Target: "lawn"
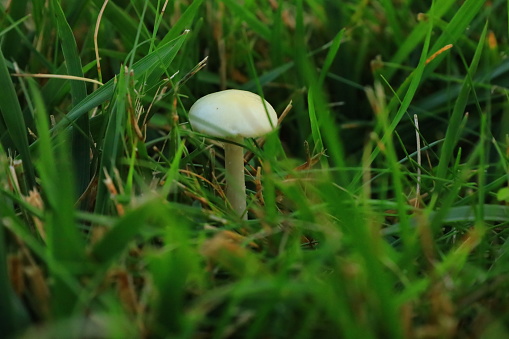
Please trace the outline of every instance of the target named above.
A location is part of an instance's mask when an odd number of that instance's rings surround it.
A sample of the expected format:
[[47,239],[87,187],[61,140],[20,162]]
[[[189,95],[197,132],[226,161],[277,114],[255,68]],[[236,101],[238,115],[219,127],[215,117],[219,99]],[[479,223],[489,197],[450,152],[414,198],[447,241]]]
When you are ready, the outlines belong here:
[[[4,0],[0,2],[0,334],[2,338],[450,338],[509,338],[509,11],[507,0],[344,0],[215,0]],[[257,137],[235,138],[204,133],[193,121],[191,107],[200,97],[226,89],[245,90],[261,96],[275,109],[274,130]],[[243,152],[247,210],[232,201],[228,150],[231,146]]]

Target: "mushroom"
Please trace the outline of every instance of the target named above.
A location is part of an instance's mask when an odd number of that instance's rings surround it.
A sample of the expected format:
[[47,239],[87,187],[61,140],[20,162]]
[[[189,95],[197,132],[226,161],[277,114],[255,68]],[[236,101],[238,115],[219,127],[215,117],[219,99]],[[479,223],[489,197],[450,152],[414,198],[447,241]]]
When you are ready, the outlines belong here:
[[277,123],[277,116],[273,107],[265,100],[258,95],[247,91],[231,89],[209,94],[196,101],[189,110],[189,121],[195,131],[212,136],[226,139],[230,142],[224,144],[225,156],[226,183],[227,187],[227,198],[236,213],[247,221],[243,147],[244,138],[258,137],[272,131]]

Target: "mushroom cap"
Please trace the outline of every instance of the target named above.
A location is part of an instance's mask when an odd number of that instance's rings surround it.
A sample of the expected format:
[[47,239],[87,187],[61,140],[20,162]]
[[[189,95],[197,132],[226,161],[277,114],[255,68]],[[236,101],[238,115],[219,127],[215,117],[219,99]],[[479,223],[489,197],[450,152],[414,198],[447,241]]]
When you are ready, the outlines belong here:
[[196,101],[189,110],[189,122],[196,131],[209,135],[217,137],[255,137],[263,135],[273,130],[277,124],[277,115],[273,107],[265,100],[258,95],[247,91],[230,89],[209,94]]

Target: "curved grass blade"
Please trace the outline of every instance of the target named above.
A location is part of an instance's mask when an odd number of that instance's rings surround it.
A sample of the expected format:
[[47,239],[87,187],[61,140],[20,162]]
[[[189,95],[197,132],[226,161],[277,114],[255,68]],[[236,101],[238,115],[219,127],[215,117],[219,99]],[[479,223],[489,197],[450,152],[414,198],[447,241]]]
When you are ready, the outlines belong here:
[[27,130],[22,111],[9,73],[3,53],[0,49],[0,88],[2,89],[0,92],[0,109],[3,119],[11,140],[22,159],[28,186],[31,187],[35,185],[35,178],[34,169],[30,154],[27,134]]
[[[418,65],[410,75],[405,80],[403,84],[399,88],[398,92],[406,89],[405,97],[401,100],[401,99],[396,91],[394,91],[394,96],[388,104],[387,109],[389,112],[394,108],[396,104],[400,105],[396,113],[396,115],[388,127],[384,132],[381,142],[385,143],[388,138],[393,138],[393,132],[407,111],[423,79],[423,75],[426,64],[425,63],[428,54],[432,33],[433,23],[429,21],[427,26],[428,32],[421,53]],[[380,148],[375,148],[372,153],[369,159],[369,164],[371,164],[381,152]],[[353,185],[357,185],[362,176],[362,173],[358,173],[353,180]],[[386,82],[389,87],[391,86],[382,75],[382,80]]]
[[173,25],[171,29],[162,40],[159,46],[163,45],[176,38],[186,30],[190,28],[192,20],[196,15],[200,6],[203,2],[203,0],[195,0],[190,4],[186,10],[180,17],[178,21]]
[[[7,34],[2,42],[2,48],[4,48],[5,54],[8,59],[16,59],[21,50],[22,46],[19,42],[19,38],[25,34],[18,30],[12,31]],[[8,9],[8,15],[13,22],[18,20],[22,18],[26,14],[29,1],[27,0],[19,0],[10,2]],[[0,6],[4,8],[4,5]],[[2,10],[6,14],[6,13]]]
[[106,187],[103,183],[105,178],[105,174],[109,174],[113,172],[116,167],[116,161],[120,154],[121,149],[121,139],[127,129],[127,117],[125,113],[129,110],[127,99],[128,93],[133,91],[130,75],[126,67],[125,73],[120,73],[117,79],[117,85],[113,104],[110,106],[104,139],[102,141],[102,151],[100,163],[99,185],[96,200],[95,211],[103,214],[107,211],[109,198],[110,195]]
[[54,278],[54,283],[52,291],[52,304],[56,317],[67,317],[74,309],[78,300],[76,292],[68,285],[67,278],[62,275],[72,275],[81,273],[86,268],[85,261],[85,243],[77,227],[74,204],[75,198],[73,178],[67,145],[64,139],[65,133],[57,134],[56,143],[53,143],[50,133],[47,115],[40,92],[32,78],[28,80],[36,110],[36,121],[39,137],[39,157],[37,165],[45,198],[44,218],[47,237],[47,247],[50,273]]
[[325,79],[330,68],[339,50],[343,36],[346,30],[342,28],[342,30],[338,32],[332,41],[321,71],[320,73],[318,82],[319,86],[323,86]]
[[[477,220],[478,208],[474,206],[460,206],[456,207],[450,208],[441,220],[443,224],[462,222],[474,222]],[[484,217],[484,221],[495,222],[509,222],[509,206],[487,204],[480,207],[483,209]],[[399,224],[395,224],[380,231],[383,236],[398,234],[401,228]],[[416,218],[411,218],[410,223],[412,227],[416,227],[420,219]],[[429,220],[433,220],[437,215],[438,212],[431,212],[429,216]]]
[[[113,1],[109,1],[109,2],[105,9],[104,14],[104,18],[111,22],[113,26],[117,28],[117,32],[122,36],[124,43],[131,47],[135,40],[138,30],[138,23],[126,13],[126,11],[121,8]],[[105,0],[93,0],[94,5],[98,8],[101,8]],[[147,30],[142,30],[142,39],[150,39],[150,35]]]
[[[457,40],[464,35],[467,28],[475,17],[479,15],[480,9],[484,6],[485,0],[466,0],[455,14],[442,33],[430,49],[430,55],[431,55],[448,44],[455,44]],[[427,67],[424,76],[425,78],[432,73],[440,63],[447,53],[442,53],[435,58]]]
[[[0,304],[0,328],[2,328],[2,335],[9,337],[13,337],[16,332],[21,330],[28,322],[28,314],[24,308],[19,307],[19,301],[12,288],[8,270],[7,248],[5,233],[4,223],[14,223],[17,218],[11,202],[5,197],[0,195],[0,214],[2,217],[2,221],[0,221],[0,294],[2,297],[2,301]],[[3,149],[0,144],[0,187],[5,186],[9,182],[6,174],[8,170],[7,159]]]
[[92,249],[91,256],[100,263],[107,265],[125,250],[128,244],[140,230],[145,224],[148,218],[152,218],[158,211],[163,209],[158,200],[149,201],[135,209],[125,214],[104,236]]
[[438,167],[436,173],[438,178],[444,179],[446,176],[449,164],[459,137],[461,123],[466,106],[467,106],[469,94],[473,87],[472,78],[476,71],[480,60],[487,32],[487,23],[485,26],[478,45],[459,94],[454,106],[453,112],[449,120],[448,126],[441,151]]
[[0,31],[0,37],[4,36],[6,34],[13,29],[15,29],[16,28],[31,16],[27,15],[14,22],[9,26]]
[[[164,73],[165,69],[169,66],[177,54],[183,44],[185,35],[182,35],[172,41],[163,45],[133,65],[133,70],[135,81],[139,80],[150,71],[152,76],[156,74],[160,76]],[[61,120],[53,129],[64,128],[72,124],[85,113],[111,99],[115,89],[115,78],[111,80],[80,102],[67,114],[65,119]]]
[[[426,20],[422,20],[416,25],[410,33],[406,35],[406,39],[400,44],[398,50],[394,54],[391,59],[390,63],[400,64],[409,58],[409,55],[421,44],[423,39],[426,37],[428,30],[428,25]],[[433,5],[428,14],[434,13],[434,17],[439,18],[443,15],[446,11],[456,0],[444,0],[440,2],[440,6]],[[384,75],[389,81],[398,69],[395,68],[389,68],[384,74]]]
[[251,29],[257,33],[261,37],[267,41],[270,41],[271,32],[268,26],[264,24],[250,11],[246,7],[241,5],[238,1],[228,0],[223,0],[228,9],[236,16],[243,19]]
[[[89,137],[90,131],[89,118],[87,114],[83,114],[76,122],[75,127],[72,132],[71,144],[74,169],[77,188],[76,192],[79,196],[84,192],[88,185],[90,180],[90,144]],[[62,50],[65,60],[68,75],[80,77],[84,76],[76,42],[71,28],[67,22],[65,15],[58,1],[52,0],[53,10],[56,16],[57,27],[62,46]],[[72,101],[73,108],[87,96],[86,85],[83,81],[70,81]]]

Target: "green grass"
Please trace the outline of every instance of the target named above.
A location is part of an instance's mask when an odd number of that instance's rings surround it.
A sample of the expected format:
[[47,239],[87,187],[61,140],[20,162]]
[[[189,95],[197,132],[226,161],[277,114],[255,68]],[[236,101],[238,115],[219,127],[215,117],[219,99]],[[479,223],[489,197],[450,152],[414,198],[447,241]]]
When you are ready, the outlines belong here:
[[[0,25],[0,323],[4,338],[353,338],[509,338],[509,231],[509,71],[508,1],[502,0],[431,1],[258,1],[120,0],[102,1],[17,0],[0,2]],[[199,97],[226,88],[244,89],[263,95],[280,115],[291,102],[292,108],[276,130],[261,140],[246,139],[249,220],[244,221],[231,210],[225,199],[223,140],[206,138],[188,125],[188,110]],[[69,80],[67,76],[97,80],[93,82]],[[56,78],[36,77],[32,74],[61,75]]]

